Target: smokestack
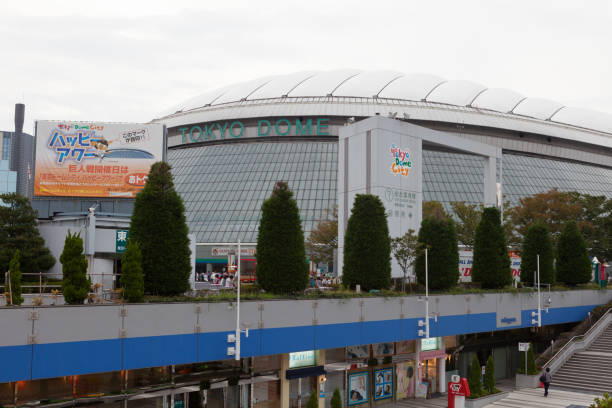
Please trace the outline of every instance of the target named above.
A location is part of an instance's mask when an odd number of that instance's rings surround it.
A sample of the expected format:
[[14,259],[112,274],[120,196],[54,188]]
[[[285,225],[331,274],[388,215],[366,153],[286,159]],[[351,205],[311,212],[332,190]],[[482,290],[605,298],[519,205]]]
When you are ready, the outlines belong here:
[[15,133],[18,138],[20,136],[23,131],[24,118],[25,112],[25,105],[21,103],[17,103],[16,105],[15,103],[15,115],[14,119],[15,125]]
[[[11,140],[11,156],[9,162],[9,167],[11,171],[19,171],[19,160],[21,149],[21,145],[22,137],[25,112],[25,105],[21,103],[17,103],[15,106],[15,115],[14,119],[15,123],[15,132]],[[19,182],[19,173],[18,175],[18,184]]]

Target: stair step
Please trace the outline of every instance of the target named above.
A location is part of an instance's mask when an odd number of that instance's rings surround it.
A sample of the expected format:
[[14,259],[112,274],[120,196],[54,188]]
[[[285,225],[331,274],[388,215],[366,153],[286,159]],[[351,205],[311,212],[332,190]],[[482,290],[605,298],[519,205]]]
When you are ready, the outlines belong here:
[[557,379],[553,378],[552,384],[559,384],[563,383],[572,384],[573,386],[588,387],[597,387],[607,389],[612,389],[612,383],[604,383],[589,381],[587,380],[577,379],[574,377],[564,377]]

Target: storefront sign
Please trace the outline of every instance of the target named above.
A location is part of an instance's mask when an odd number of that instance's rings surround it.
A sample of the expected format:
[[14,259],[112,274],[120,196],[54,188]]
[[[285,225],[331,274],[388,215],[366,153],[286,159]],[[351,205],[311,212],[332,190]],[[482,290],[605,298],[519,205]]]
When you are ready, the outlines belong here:
[[374,356],[381,357],[387,356],[393,354],[393,343],[378,343],[373,345]]
[[164,143],[162,124],[131,124],[75,122],[63,121],[36,121],[36,156],[34,190],[35,196],[133,198],[145,186],[149,171],[152,164],[163,159]]
[[[230,251],[231,250],[236,251],[238,248],[224,247],[211,247],[211,256],[222,256],[227,257]],[[256,247],[241,247],[240,254],[241,252],[241,256],[254,256],[256,252]]]
[[[301,136],[329,136],[329,118],[301,119],[280,118],[275,120],[268,120],[262,119],[257,122],[257,137],[276,136],[286,136],[290,135]],[[240,138],[245,135],[245,125],[240,121],[226,121],[179,128],[182,144],[224,139]]]
[[127,241],[129,237],[129,230],[116,230],[116,253],[121,253],[125,252],[127,244]]
[[306,367],[315,365],[315,352],[311,350],[312,351],[305,351],[289,353],[289,368],[295,368]]
[[433,337],[435,338],[431,338],[421,339],[421,351],[426,351],[435,350],[439,349],[440,342],[440,338],[438,337]]
[[348,374],[348,388],[347,392],[348,396],[348,406],[354,406],[369,402],[369,391],[368,384],[369,380],[368,372],[355,372]]
[[389,368],[379,369],[374,371],[375,384],[374,395],[374,400],[381,400],[391,398],[393,397],[393,370],[390,366]]

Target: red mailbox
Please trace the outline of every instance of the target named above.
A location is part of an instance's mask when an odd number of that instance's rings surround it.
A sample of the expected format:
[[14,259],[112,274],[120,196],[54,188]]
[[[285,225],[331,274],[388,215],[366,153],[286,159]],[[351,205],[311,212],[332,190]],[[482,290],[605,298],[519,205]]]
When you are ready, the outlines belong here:
[[457,375],[453,375],[450,380],[448,384],[448,408],[465,408],[465,397],[470,395],[469,385],[466,378],[461,378]]

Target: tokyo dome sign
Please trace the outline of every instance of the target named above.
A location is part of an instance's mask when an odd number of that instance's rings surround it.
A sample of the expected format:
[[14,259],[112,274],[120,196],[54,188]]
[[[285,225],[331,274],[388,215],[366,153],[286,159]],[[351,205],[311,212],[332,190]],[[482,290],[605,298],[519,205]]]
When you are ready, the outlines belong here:
[[181,144],[202,142],[215,140],[277,136],[330,136],[330,118],[311,118],[307,119],[293,118],[279,118],[277,119],[261,119],[257,121],[246,124],[239,120],[217,122],[178,128]]

